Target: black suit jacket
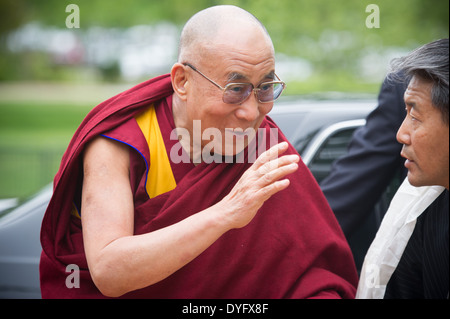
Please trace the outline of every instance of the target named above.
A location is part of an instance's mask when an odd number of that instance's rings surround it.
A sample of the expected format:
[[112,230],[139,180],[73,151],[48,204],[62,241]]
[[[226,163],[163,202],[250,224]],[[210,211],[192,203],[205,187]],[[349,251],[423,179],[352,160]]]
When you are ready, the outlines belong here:
[[330,175],[322,181],[320,185],[347,238],[351,236],[371,213],[375,205],[391,181],[395,174],[401,170],[401,180],[406,176],[406,170],[403,166],[404,160],[400,155],[402,145],[396,140],[396,134],[404,119],[406,114],[403,97],[407,84],[388,78],[383,83],[378,99],[378,107],[368,116],[366,125],[356,130],[349,145],[348,154],[336,161],[333,165]]

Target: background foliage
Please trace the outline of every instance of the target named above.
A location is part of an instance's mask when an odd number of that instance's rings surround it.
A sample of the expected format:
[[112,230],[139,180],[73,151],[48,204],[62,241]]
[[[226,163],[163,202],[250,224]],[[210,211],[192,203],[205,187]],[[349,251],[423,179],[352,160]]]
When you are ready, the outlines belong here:
[[[0,24],[2,56],[0,60],[0,80],[44,79],[71,80],[70,74],[53,65],[42,54],[22,53],[21,55],[8,53],[6,49],[6,35],[24,24],[37,21],[42,25],[65,29],[66,7],[70,2],[79,5],[81,17],[81,29],[71,29],[75,32],[82,32],[93,27],[116,28],[125,28],[137,25],[150,25],[168,21],[180,28],[195,12],[210,6],[220,4],[232,4],[237,5],[251,12],[263,22],[271,35],[277,51],[287,55],[304,59],[314,66],[314,72],[304,89],[294,90],[289,93],[301,93],[307,91],[330,90],[358,91],[363,90],[376,91],[377,86],[358,87],[359,81],[380,83],[380,75],[367,79],[358,74],[358,70],[361,66],[361,56],[386,54],[387,49],[405,52],[423,44],[442,37],[448,37],[449,19],[449,0],[443,0],[255,0],[167,0],[163,1],[147,0],[108,1],[104,0],[0,0]],[[365,22],[368,15],[365,8],[372,3],[377,4],[380,9],[381,26],[377,29],[367,29]],[[387,64],[387,60],[365,59],[362,63],[380,63]],[[106,80],[117,79],[112,76],[105,76]],[[107,71],[114,75],[114,66]],[[374,66],[383,69],[386,65]],[[335,77],[339,80],[334,84]]]

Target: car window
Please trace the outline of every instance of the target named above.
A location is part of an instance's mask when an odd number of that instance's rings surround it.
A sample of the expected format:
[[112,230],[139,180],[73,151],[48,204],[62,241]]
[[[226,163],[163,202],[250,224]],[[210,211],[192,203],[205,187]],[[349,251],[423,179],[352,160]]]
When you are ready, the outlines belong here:
[[319,184],[330,172],[331,166],[334,161],[347,153],[347,147],[354,132],[357,127],[352,127],[340,130],[329,135],[319,148],[308,165],[312,173],[318,182]]

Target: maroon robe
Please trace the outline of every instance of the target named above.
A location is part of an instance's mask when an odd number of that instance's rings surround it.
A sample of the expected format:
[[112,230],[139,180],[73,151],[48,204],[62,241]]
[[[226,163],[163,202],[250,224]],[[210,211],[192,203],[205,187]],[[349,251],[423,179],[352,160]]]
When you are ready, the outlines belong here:
[[[356,271],[350,250],[340,228],[319,187],[304,164],[300,162],[298,171],[288,177],[291,182],[289,187],[273,196],[264,204],[255,217],[246,227],[229,231],[191,262],[167,278],[151,286],[125,294],[124,298],[348,298],[354,298],[357,281]],[[82,181],[82,166],[81,153],[86,143],[99,134],[118,140],[131,146],[131,185],[135,202],[135,234],[143,234],[171,225],[213,205],[226,196],[245,171],[250,167],[251,163],[202,163],[196,166],[191,163],[170,164],[177,184],[175,189],[151,199],[146,195],[145,186],[147,164],[151,165],[146,141],[134,117],[147,106],[154,104],[167,152],[179,141],[170,141],[170,133],[174,126],[171,107],[172,88],[169,74],[143,83],[102,103],[91,111],[75,134],[62,160],[61,166],[54,180],[54,193],[43,220],[41,239],[43,249],[40,266],[42,298],[103,298],[90,277],[83,246],[81,221],[70,214],[74,203],[79,207]],[[80,288],[68,288],[65,280],[73,273],[65,268],[74,263],[80,270]],[[277,127],[267,116],[260,127],[267,130]],[[291,145],[286,153],[297,153]],[[279,141],[287,140],[279,131]]]

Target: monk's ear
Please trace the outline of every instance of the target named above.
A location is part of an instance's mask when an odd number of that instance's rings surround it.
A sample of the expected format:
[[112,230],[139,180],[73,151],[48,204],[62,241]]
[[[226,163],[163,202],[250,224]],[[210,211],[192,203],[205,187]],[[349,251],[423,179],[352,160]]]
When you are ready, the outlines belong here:
[[172,68],[171,72],[171,76],[172,84],[174,91],[182,101],[187,99],[188,77],[188,73],[185,66],[184,65],[180,63],[176,63]]

